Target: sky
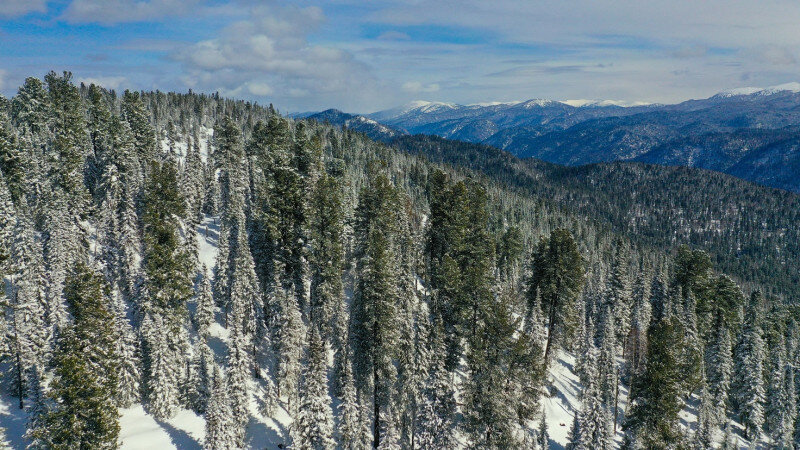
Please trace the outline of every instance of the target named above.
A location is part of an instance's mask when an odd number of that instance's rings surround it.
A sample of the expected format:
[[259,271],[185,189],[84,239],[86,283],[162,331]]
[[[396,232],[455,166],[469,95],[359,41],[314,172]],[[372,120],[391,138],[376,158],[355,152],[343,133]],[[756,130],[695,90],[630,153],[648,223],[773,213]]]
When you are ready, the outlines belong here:
[[217,0],[0,0],[0,93],[12,97],[26,76],[42,77],[49,71],[70,70],[77,81],[97,83],[112,89],[212,92],[273,105],[285,113],[335,108],[364,114],[416,100],[444,101],[463,104],[541,98],[559,100],[586,99],[668,103],[710,96],[722,90],[750,86],[762,87],[800,80],[800,3],[796,0],[572,0],[552,1],[530,0],[299,0],[293,1]]

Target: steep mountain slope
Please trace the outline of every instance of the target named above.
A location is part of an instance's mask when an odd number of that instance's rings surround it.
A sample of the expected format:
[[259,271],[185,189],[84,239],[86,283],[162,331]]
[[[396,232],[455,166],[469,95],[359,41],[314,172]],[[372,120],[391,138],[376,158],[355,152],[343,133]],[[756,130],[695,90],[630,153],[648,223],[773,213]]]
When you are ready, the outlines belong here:
[[322,123],[327,123],[342,127],[346,127],[354,131],[363,133],[373,140],[387,142],[401,135],[407,134],[405,131],[382,124],[374,120],[364,116],[345,113],[336,109],[329,109],[324,111],[305,116],[304,118]]
[[504,151],[484,145],[452,141],[430,136],[408,136],[397,140],[394,145],[409,152],[423,154],[431,160],[474,170],[542,199],[555,207],[581,215],[590,221],[602,224],[642,244],[660,247],[686,242],[709,251],[720,269],[743,280],[775,280],[776,293],[782,293],[796,300],[800,298],[800,219],[800,195],[780,190],[762,187],[720,173],[685,167],[668,167],[625,162],[595,164],[578,167],[565,167],[534,159],[520,159]]
[[749,88],[727,91],[706,99],[688,101],[673,105],[653,105],[625,107],[606,102],[558,102],[543,100],[482,105],[461,105],[421,102],[369,115],[374,119],[414,134],[426,134],[495,146],[521,157],[533,157],[563,165],[576,165],[615,161],[640,161],[656,164],[698,167],[724,172],[772,187],[800,191],[800,175],[797,170],[797,155],[792,143],[800,140],[800,84],[791,83],[765,89]]

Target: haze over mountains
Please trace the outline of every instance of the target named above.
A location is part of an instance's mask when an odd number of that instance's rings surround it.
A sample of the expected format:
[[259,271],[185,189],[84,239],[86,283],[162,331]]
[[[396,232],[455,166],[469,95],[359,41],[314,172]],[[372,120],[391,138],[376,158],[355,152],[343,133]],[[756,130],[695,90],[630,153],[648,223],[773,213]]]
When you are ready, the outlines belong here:
[[303,115],[309,118],[346,126],[376,139],[390,141],[403,134],[425,134],[463,141],[486,144],[506,150],[519,157],[532,157],[564,165],[577,165],[613,161],[638,161],[656,164],[696,167],[719,171],[771,187],[800,192],[800,83],[788,83],[768,88],[742,88],[725,91],[706,99],[687,101],[674,105],[646,104],[625,104],[621,102],[576,100],[558,101],[536,99],[518,102],[499,102],[465,105],[437,102],[416,101],[399,107],[364,115],[348,114],[335,110]]

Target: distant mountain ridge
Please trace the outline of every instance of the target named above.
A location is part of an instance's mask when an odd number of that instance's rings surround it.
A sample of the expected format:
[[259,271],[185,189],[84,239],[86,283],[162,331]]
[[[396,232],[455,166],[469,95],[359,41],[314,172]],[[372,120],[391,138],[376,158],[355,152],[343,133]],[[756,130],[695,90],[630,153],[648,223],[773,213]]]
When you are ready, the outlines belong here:
[[571,100],[559,101],[538,99],[465,105],[439,102],[417,101],[398,107],[365,115],[357,115],[328,111],[312,114],[308,118],[345,126],[385,142],[407,134],[426,134],[498,147],[521,157],[532,157],[564,165],[576,165],[615,161],[641,161],[655,164],[697,167],[723,172],[768,186],[800,192],[800,83],[787,83],[765,88],[752,87],[726,90],[706,99],[690,100],[676,104],[630,104],[608,100]]

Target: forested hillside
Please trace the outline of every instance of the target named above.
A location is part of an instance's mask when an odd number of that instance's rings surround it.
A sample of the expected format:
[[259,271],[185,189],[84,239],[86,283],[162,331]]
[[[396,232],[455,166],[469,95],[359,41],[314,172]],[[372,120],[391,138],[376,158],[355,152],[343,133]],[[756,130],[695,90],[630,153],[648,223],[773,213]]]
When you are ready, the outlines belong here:
[[447,140],[430,136],[409,136],[395,140],[395,146],[415,154],[422,154],[431,160],[477,171],[492,179],[514,187],[555,208],[572,212],[613,230],[640,244],[660,249],[668,249],[678,244],[685,243],[707,251],[717,266],[746,284],[755,282],[776,295],[785,296],[792,304],[800,298],[800,213],[800,195],[780,190],[761,187],[717,172],[685,167],[670,167],[632,163],[607,163],[573,167],[561,166],[533,159],[519,159],[508,153],[488,146]]
[[[117,91],[73,84],[69,74],[50,73],[42,79],[28,78],[13,99],[0,99],[0,270],[2,309],[0,424],[5,428],[4,443],[16,448],[153,448],[161,446],[139,427],[150,423],[171,438],[164,444],[185,448],[411,449],[492,448],[701,448],[742,446],[791,448],[800,441],[797,406],[800,347],[794,304],[797,286],[797,198],[781,191],[744,189],[727,179],[709,175],[701,186],[695,172],[616,165],[591,166],[575,172],[518,160],[485,147],[453,147],[446,141],[409,138],[390,148],[359,133],[309,121],[288,120],[270,107],[208,95]],[[546,416],[554,400],[564,407],[555,423]],[[705,204],[685,191],[705,188]]]

